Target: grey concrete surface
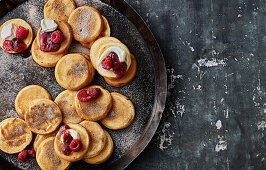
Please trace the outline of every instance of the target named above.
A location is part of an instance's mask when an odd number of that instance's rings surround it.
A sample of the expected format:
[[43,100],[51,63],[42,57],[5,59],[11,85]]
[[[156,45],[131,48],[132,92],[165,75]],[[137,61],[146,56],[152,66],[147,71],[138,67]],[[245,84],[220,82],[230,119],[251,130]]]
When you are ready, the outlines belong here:
[[165,58],[168,72],[168,95],[166,108],[160,126],[148,147],[140,155],[127,169],[266,169],[266,138],[265,134],[266,128],[266,103],[265,94],[266,80],[265,76],[266,52],[266,0],[222,0],[138,0],[134,1],[126,0],[143,18],[149,26],[159,43]]

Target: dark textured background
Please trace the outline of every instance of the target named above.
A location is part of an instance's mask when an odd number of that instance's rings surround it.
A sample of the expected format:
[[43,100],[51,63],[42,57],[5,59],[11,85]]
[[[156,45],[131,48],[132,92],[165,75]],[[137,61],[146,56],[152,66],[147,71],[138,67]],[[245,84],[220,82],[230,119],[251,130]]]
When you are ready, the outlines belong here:
[[134,162],[127,169],[266,169],[266,138],[265,134],[266,128],[266,105],[265,92],[266,82],[265,78],[266,48],[266,0],[260,0],[153,0],[140,0],[134,1],[126,0],[143,18],[147,23],[157,39],[161,47],[166,61],[168,73],[168,95],[166,107],[159,129],[148,146]]

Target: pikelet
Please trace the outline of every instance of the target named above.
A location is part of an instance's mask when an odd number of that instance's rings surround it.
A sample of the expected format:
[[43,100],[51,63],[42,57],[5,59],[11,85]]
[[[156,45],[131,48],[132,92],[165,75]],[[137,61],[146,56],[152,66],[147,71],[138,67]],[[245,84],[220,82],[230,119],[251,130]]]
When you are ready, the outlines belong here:
[[68,51],[67,50],[62,53],[54,55],[46,52],[41,51],[40,48],[37,43],[37,40],[35,39],[32,44],[31,51],[32,57],[35,62],[41,66],[46,67],[55,67],[55,66],[60,59],[65,55],[66,55]]
[[64,144],[62,141],[62,137],[61,137],[63,133],[62,134],[61,127],[57,134],[55,138],[54,144],[54,148],[56,153],[60,158],[71,162],[75,162],[80,160],[83,158],[87,151],[90,143],[90,139],[87,131],[84,127],[78,124],[67,124],[71,129],[77,132],[80,137],[80,139],[82,146],[80,150],[76,152],[72,151],[69,155],[65,155],[62,151]]
[[58,105],[62,113],[62,117],[63,117],[62,121],[64,124],[73,123],[79,123],[83,120],[78,114],[75,109],[75,105],[74,104],[75,98],[77,94],[77,91],[74,91],[66,90],[62,92],[56,97],[56,98],[54,102]]
[[101,15],[98,11],[98,10],[92,7],[86,6],[82,6],[77,8],[70,14],[68,21],[68,22],[71,26],[73,31],[75,41],[76,40],[85,43],[90,42],[94,40],[99,36],[103,29],[103,20]]
[[112,154],[114,149],[114,144],[112,138],[108,132],[104,130],[105,134],[107,138],[106,144],[102,151],[96,156],[91,158],[83,158],[83,159],[86,163],[93,164],[100,164],[108,160]]
[[125,96],[119,93],[113,92],[111,94],[113,100],[113,104],[112,108],[106,117],[101,120],[101,123],[105,126],[110,129],[116,130],[125,128],[129,126],[133,120],[135,115],[135,109],[133,103]]
[[50,137],[55,137],[58,131],[57,130],[49,134],[43,135],[38,134],[35,138],[33,145],[34,150],[37,152],[38,148],[42,142],[46,139]]
[[31,130],[33,132],[37,134],[48,134],[53,132],[57,129],[60,124],[62,120],[62,115],[59,107],[53,101],[46,99],[38,99],[33,101],[31,106],[30,107],[28,112],[26,112],[25,116],[25,120],[28,126]]
[[38,85],[30,85],[25,87],[17,94],[15,101],[15,107],[16,111],[21,118],[24,118],[25,113],[28,112],[29,106],[33,103],[31,102],[37,99],[52,99],[48,91],[42,87]]
[[32,138],[32,134],[31,130],[27,127],[27,125],[24,120],[23,120],[19,118],[10,118],[3,120],[0,124],[0,149],[4,152],[9,154],[13,154],[18,153],[25,149],[31,142]]
[[55,137],[49,137],[42,142],[39,147],[40,149],[37,150],[36,157],[37,162],[41,169],[50,170],[63,170],[67,169],[71,166],[71,162],[62,159],[55,153],[54,146]]
[[[90,51],[90,55],[91,61],[92,63],[96,63],[96,61],[97,57],[95,56],[99,56],[99,50],[102,45],[103,44],[111,42],[120,43],[122,42],[116,38],[112,37],[103,37],[98,39],[93,43],[93,45],[91,47]],[[96,67],[95,65],[94,67]]]
[[137,62],[133,54],[131,54],[131,63],[130,67],[126,73],[123,77],[116,79],[118,78],[110,78],[104,77],[104,80],[110,85],[116,87],[121,87],[128,84],[129,83],[134,79],[137,71]]
[[102,87],[97,85],[93,85],[86,88],[84,89],[88,92],[90,88],[99,88],[101,92],[101,93],[99,97],[93,100],[85,102],[80,101],[77,96],[75,99],[75,107],[78,114],[83,118],[87,120],[94,121],[95,121],[105,118],[112,106],[112,98],[109,92]]
[[[102,15],[103,21],[103,26],[104,24],[103,30],[97,38],[97,39],[103,37],[110,37],[111,33],[111,30],[107,19],[103,16]],[[92,44],[96,41],[94,39],[94,41],[86,43],[81,42],[82,45],[87,48],[91,48]]]
[[[0,27],[0,34],[2,31],[3,27],[11,23],[15,25],[16,27],[21,26],[22,26],[27,29],[29,30],[28,36],[24,39],[23,40],[23,41],[26,45],[26,50],[29,47],[33,39],[33,32],[31,27],[29,23],[28,24],[25,20],[17,18],[16,19],[12,19],[7,21],[3,24]],[[0,35],[0,45],[3,50],[3,44],[4,40],[3,40]],[[7,51],[5,52],[12,53],[16,53],[18,52],[12,51]]]
[[59,85],[66,89],[71,90],[78,90],[90,84],[94,77],[95,73],[95,71],[89,60],[86,59],[83,54],[78,53],[74,53],[72,54],[68,54],[59,60],[55,68],[55,78]]
[[[63,33],[64,37],[64,39],[60,46],[60,47],[57,51],[53,52],[47,52],[47,53],[55,55],[55,54],[59,54],[63,53],[68,50],[68,49],[71,44],[73,36],[72,31],[70,26],[67,22],[63,21],[55,21],[58,26],[58,29]],[[36,39],[37,39],[38,46],[40,47],[40,33],[42,28],[40,28],[37,33]]]
[[44,7],[44,18],[50,18],[57,21],[63,21],[67,22],[70,15],[74,10],[76,7],[75,2],[72,0],[48,0]]
[[86,158],[90,158],[95,156],[99,154],[103,149],[106,143],[106,136],[104,131],[100,125],[96,122],[89,121],[85,120],[80,123],[87,131],[90,137],[90,143],[89,148],[83,159]]
[[93,44],[90,50],[90,56],[92,64],[99,74],[103,76],[108,84],[118,87],[124,86],[134,79],[137,69],[137,63],[135,58],[130,52],[128,48],[121,42],[117,39],[113,37],[104,37],[97,39]]

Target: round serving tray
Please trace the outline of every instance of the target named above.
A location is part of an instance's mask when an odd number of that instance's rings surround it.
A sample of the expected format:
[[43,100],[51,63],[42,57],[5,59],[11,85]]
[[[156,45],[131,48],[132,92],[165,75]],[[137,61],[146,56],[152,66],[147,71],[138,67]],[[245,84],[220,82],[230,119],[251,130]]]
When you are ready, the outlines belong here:
[[[98,84],[110,91],[114,91],[119,92],[129,97],[135,105],[136,112],[136,116],[132,124],[126,129],[115,131],[108,130],[114,140],[115,148],[114,152],[110,159],[105,163],[100,165],[89,165],[81,161],[73,163],[70,169],[122,169],[126,167],[140,154],[150,141],[154,134],[159,124],[165,105],[167,89],[167,80],[166,69],[164,59],[160,49],[153,35],[143,20],[132,7],[122,0],[75,0],[77,6],[89,5],[98,9],[109,21],[111,28],[112,36],[116,37],[128,46],[130,50],[136,57],[138,64],[138,69],[136,77],[129,85],[119,88],[112,87],[105,83],[102,77],[97,74],[92,84]],[[45,68],[38,65],[32,60],[31,56],[27,58],[23,58],[19,55],[8,54],[0,50],[0,91],[1,95],[0,106],[0,121],[9,117],[17,117],[14,107],[14,101],[17,93],[24,87],[31,84],[37,84],[42,86],[48,90],[54,99],[63,89],[56,82],[54,76],[54,68]],[[46,1],[44,0],[29,0],[25,2],[11,1],[6,1],[0,0],[0,25],[10,18],[22,18],[29,22],[33,28],[35,36],[40,25],[40,21],[43,17],[43,7]],[[13,155],[6,154],[0,151],[0,169],[35,169],[39,168],[34,159],[21,163],[17,159],[17,154]],[[69,52],[82,52],[88,55],[88,50],[84,48],[78,43],[74,41],[71,46]],[[5,4],[6,8],[2,8]],[[18,6],[13,9],[17,4]]]

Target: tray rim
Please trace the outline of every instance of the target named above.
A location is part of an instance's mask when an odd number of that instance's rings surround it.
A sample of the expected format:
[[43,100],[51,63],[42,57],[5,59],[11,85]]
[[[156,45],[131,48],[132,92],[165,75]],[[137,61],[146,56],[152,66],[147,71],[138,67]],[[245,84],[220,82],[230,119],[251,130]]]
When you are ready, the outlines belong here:
[[[109,5],[118,11],[125,16],[126,16],[129,21],[134,24],[140,34],[146,43],[148,47],[152,57],[154,66],[155,82],[155,94],[153,107],[152,114],[149,120],[148,124],[145,129],[139,140],[133,146],[129,151],[118,160],[111,164],[107,169],[124,169],[144,150],[151,140],[155,133],[159,125],[165,106],[166,99],[167,93],[167,73],[164,58],[160,48],[153,34],[141,16],[137,13],[133,7],[123,0],[100,0],[104,3]],[[4,168],[15,169],[19,169],[9,162],[0,157],[0,163],[1,161],[0,167]],[[14,4],[13,8],[22,3],[24,3],[20,1],[20,3]],[[4,15],[0,17],[1,19]]]
[[153,109],[151,117],[147,126],[146,127],[144,132],[141,136],[137,143],[135,143],[131,149],[123,156],[118,160],[112,164],[109,168],[114,169],[123,169],[127,167],[146,147],[149,143],[154,135],[159,125],[165,106],[166,99],[167,93],[167,73],[164,58],[158,43],[153,34],[145,22],[142,18],[136,11],[133,7],[123,0],[100,0],[109,5],[127,17],[127,19],[133,23],[139,32],[146,43],[148,47],[153,59],[155,78],[155,93]]

